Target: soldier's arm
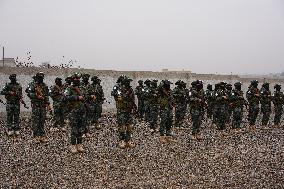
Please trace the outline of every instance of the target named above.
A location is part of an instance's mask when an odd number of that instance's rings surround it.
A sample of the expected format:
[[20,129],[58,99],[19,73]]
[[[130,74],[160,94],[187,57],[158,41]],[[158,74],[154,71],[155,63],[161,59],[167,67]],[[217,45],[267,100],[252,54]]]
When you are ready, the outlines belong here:
[[8,95],[9,93],[7,84],[6,84],[1,91],[1,95]]
[[26,92],[29,98],[32,99],[37,99],[37,97],[35,89],[33,85],[29,85],[27,89],[26,88]]

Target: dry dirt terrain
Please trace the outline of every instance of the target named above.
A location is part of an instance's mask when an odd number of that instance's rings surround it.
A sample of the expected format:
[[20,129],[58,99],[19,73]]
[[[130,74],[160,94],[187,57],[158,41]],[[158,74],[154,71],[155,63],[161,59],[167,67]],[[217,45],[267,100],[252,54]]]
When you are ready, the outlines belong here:
[[258,129],[255,133],[246,131],[239,133],[228,132],[228,136],[224,137],[219,136],[217,131],[208,123],[203,124],[202,132],[205,140],[199,141],[190,141],[190,130],[182,130],[176,131],[177,141],[171,143],[161,144],[158,139],[158,134],[151,135],[144,123],[137,123],[134,135],[134,140],[137,144],[136,148],[123,150],[116,148],[117,140],[115,118],[111,116],[105,116],[102,121],[103,129],[99,130],[92,130],[92,137],[84,140],[84,144],[87,153],[73,155],[68,151],[69,139],[69,129],[66,133],[58,132],[49,132],[47,123],[47,134],[50,141],[46,144],[35,144],[32,139],[29,119],[22,119],[22,136],[17,140],[6,137],[4,119],[1,117],[0,134],[0,188],[58,188],[62,189],[67,188],[115,188],[120,189],[143,188],[147,189],[156,188],[183,188],[187,189],[194,188],[238,188],[242,189],[263,188],[284,188],[284,129],[269,127],[265,129]]

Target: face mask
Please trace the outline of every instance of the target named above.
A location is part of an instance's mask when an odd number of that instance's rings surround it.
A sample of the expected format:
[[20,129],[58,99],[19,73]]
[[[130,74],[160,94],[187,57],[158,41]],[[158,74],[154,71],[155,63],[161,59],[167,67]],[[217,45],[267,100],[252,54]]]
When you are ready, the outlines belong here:
[[38,83],[43,83],[44,78],[42,77],[38,77],[37,80]]
[[16,83],[16,78],[12,78],[10,79],[11,83]]
[[62,86],[62,81],[59,81],[55,83],[57,84],[55,85]]
[[235,86],[236,90],[241,90],[241,86]]
[[80,84],[80,80],[74,80],[73,83],[74,86],[79,86]]

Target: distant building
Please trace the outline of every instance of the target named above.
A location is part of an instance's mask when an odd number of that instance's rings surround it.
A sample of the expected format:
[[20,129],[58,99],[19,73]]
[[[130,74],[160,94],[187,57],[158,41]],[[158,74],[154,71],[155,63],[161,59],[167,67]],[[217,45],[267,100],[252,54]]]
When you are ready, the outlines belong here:
[[2,58],[2,60],[0,60],[0,67],[4,67],[2,66],[7,67],[16,67],[15,59],[13,58],[4,58],[4,62]]
[[162,72],[169,72],[182,73],[191,73],[191,71],[182,69],[183,70],[172,70],[166,69],[162,69]]

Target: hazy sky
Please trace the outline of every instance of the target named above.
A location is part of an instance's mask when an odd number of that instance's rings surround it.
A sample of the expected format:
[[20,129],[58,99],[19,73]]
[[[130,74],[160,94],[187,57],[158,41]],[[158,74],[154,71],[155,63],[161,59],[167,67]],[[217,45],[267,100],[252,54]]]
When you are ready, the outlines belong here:
[[18,57],[22,60],[26,60],[26,53],[31,50],[32,60],[38,64],[45,61],[49,61],[53,64],[59,65],[61,61],[76,60],[80,63],[82,67],[101,69],[132,70],[149,70],[158,71],[164,68],[172,70],[190,70],[197,73],[267,73],[284,71],[284,0],[0,0],[0,47],[5,46],[6,57]]

